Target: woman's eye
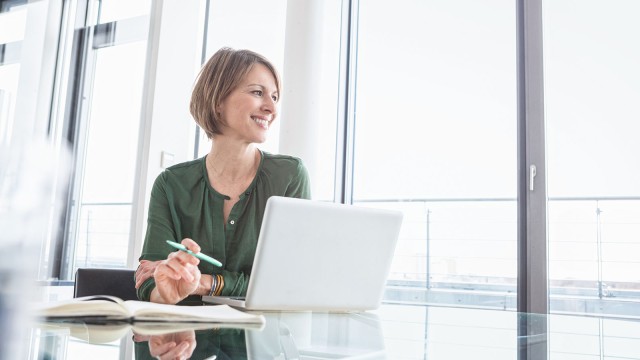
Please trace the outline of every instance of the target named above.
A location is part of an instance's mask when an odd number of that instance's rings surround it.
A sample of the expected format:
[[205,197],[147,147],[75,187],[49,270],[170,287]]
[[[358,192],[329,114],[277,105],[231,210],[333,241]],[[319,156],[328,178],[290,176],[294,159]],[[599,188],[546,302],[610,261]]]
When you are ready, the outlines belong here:
[[272,99],[275,103],[276,102],[278,101],[278,96],[274,95],[273,94]]
[[262,96],[263,92],[260,90],[255,90],[253,91],[252,92],[252,93],[258,96]]

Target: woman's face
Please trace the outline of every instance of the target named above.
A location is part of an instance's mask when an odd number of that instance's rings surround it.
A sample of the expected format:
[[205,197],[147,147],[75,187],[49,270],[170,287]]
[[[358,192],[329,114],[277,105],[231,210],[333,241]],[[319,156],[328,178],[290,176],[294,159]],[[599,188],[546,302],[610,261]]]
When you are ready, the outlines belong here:
[[277,115],[277,104],[279,97],[274,76],[264,65],[256,63],[242,81],[218,107],[217,110],[226,126],[223,126],[222,131],[223,136],[233,138],[248,143],[261,143],[266,140],[267,132]]

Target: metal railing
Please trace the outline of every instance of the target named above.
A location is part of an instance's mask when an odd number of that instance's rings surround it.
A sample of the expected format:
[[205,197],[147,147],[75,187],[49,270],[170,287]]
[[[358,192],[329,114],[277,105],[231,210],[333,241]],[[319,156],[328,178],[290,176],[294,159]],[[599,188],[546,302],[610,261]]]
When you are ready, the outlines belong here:
[[[408,272],[409,265],[395,260],[388,283],[395,293],[400,294],[404,288],[409,295],[404,297],[410,301],[439,301],[433,296],[417,295],[416,290],[422,289],[432,294],[439,294],[444,301],[452,301],[450,294],[456,292],[470,294],[467,300],[455,297],[459,302],[478,301],[477,294],[493,294],[493,302],[496,296],[511,297],[516,295],[516,235],[516,198],[422,198],[418,199],[382,199],[354,201],[355,204],[396,209],[406,213],[396,258],[402,258],[407,262],[414,262],[413,267],[420,270],[413,273]],[[640,254],[640,236],[640,197],[552,197],[548,199],[549,225],[548,231],[551,299],[576,298],[601,301],[614,300],[640,302]],[[423,242],[423,250],[412,255],[402,252],[412,243]],[[475,238],[468,231],[460,238],[458,228],[481,228]],[[488,244],[498,250],[493,255],[482,250],[479,245]],[[435,265],[444,259],[451,263],[447,271]],[[479,254],[471,255],[465,248],[480,248]],[[513,250],[510,256],[499,248],[506,246]],[[500,306],[508,307],[512,300],[500,301]],[[488,271],[492,261],[496,271]],[[494,208],[499,214],[490,215]],[[625,267],[630,271],[619,271]],[[463,266],[472,263],[476,266]],[[459,271],[466,267],[468,271]],[[462,213],[458,218],[456,212]]]
[[129,246],[132,203],[115,203],[94,202],[80,204],[80,215],[74,265],[74,269],[81,267],[91,267],[122,268],[126,267],[127,255]]

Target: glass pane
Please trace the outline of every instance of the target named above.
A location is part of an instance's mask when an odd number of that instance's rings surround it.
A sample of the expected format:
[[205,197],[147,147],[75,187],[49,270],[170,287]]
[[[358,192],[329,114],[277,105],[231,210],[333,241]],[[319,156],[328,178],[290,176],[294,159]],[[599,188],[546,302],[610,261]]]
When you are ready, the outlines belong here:
[[[0,144],[9,144],[13,127],[14,117],[18,87],[18,83],[20,72],[20,46],[25,34],[27,11],[26,6],[21,6],[10,9],[10,11],[0,13],[0,46],[2,46],[2,53],[0,56]],[[17,61],[10,61],[14,59]]]
[[21,6],[10,9],[10,11],[0,13],[0,44],[20,41],[24,39],[25,27],[26,24],[27,10],[26,6]]
[[640,27],[635,15],[640,11],[640,2],[619,0],[605,2],[594,0],[582,1],[554,0],[544,2],[545,105],[547,132],[549,235],[549,275],[554,296],[552,311],[612,312],[640,315],[640,171],[638,134],[640,130],[640,110],[637,105],[640,100],[640,46],[637,40]]
[[88,124],[88,132],[84,157],[82,189],[76,240],[76,258],[75,267],[125,267],[127,259],[133,190],[135,175],[136,157],[131,155],[137,153],[142,91],[146,54],[146,42],[136,42],[123,45],[104,48],[97,50]]
[[151,0],[138,0],[134,1],[126,0],[100,0],[99,13],[99,24],[106,23],[129,18],[146,15],[150,14],[151,4]]
[[[385,1],[360,1],[357,60],[354,202],[363,205],[399,209],[406,215],[389,281],[395,284],[443,290],[421,294],[431,302],[451,302],[503,306],[506,293],[515,294],[516,272],[516,112],[515,9],[512,1],[416,1],[404,0],[393,4],[402,16],[388,17],[389,3]],[[455,300],[447,290],[472,290],[463,299]],[[414,301],[413,295],[397,290],[397,299]],[[479,289],[496,292],[484,298],[472,292]]]
[[[23,209],[37,208],[38,217],[28,216],[33,224],[11,222],[24,238],[33,240],[39,249],[29,249],[35,253],[27,256],[35,259],[31,265],[37,266],[37,279],[47,279],[50,266],[50,255],[53,251],[50,236],[58,231],[59,199],[64,196],[50,188],[50,184],[58,184],[62,190],[67,180],[61,164],[66,160],[67,150],[53,133],[52,101],[56,96],[55,78],[58,41],[57,33],[62,16],[56,2],[42,1],[0,1],[0,148],[0,156],[12,162],[0,164],[0,178],[5,174],[11,174],[10,179],[29,188],[26,194],[39,201],[31,204],[22,199],[18,202]],[[8,182],[0,186],[13,195],[21,193]],[[11,202],[1,199],[0,209],[12,206]],[[25,252],[32,245],[22,241]],[[4,232],[11,234],[11,226]],[[19,216],[20,212],[9,211]]]
[[20,72],[20,64],[0,65],[0,144],[8,144],[12,133],[13,123],[16,101],[16,97],[18,85],[18,81]]

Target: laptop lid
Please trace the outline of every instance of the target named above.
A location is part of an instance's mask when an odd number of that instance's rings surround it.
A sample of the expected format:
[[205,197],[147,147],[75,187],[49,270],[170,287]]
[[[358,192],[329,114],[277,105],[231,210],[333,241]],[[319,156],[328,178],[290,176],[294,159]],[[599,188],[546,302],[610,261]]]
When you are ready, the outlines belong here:
[[[222,302],[252,310],[303,310],[326,311],[359,311],[375,309],[380,305],[402,221],[402,213],[395,211],[284,197],[270,197],[267,203],[257,247],[255,258],[244,304]],[[219,303],[216,297],[203,297],[203,301]]]

